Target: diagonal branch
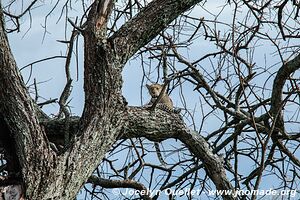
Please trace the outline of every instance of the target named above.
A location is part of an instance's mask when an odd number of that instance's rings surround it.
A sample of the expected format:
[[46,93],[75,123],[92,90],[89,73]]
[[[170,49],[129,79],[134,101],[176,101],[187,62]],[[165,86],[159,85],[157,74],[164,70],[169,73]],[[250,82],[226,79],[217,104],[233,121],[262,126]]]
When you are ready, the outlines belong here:
[[121,58],[124,63],[135,53],[142,47],[152,40],[158,33],[164,29],[177,17],[182,13],[186,11],[201,1],[202,0],[155,0],[150,3],[136,16],[132,19],[126,23],[110,38],[114,45],[117,55]]
[[[42,180],[41,174],[36,173],[38,169],[45,172],[55,159],[53,152],[48,146],[46,136],[42,128],[40,127],[37,112],[36,106],[28,93],[17,66],[8,43],[3,16],[2,9],[0,4],[0,83],[0,114],[6,123],[14,140],[19,162],[22,169],[22,173],[27,189],[27,195],[33,199],[32,194],[37,192],[38,189]],[[35,162],[35,166],[31,164]]]
[[[214,154],[208,143],[200,134],[190,130],[186,126],[184,122],[178,114],[172,114],[166,115],[166,113],[162,111],[149,112],[148,110],[142,108],[138,108],[132,107],[128,112],[129,127],[125,127],[125,133],[122,137],[127,139],[128,138],[145,137],[152,141],[160,141],[171,138],[177,139],[184,143],[189,150],[197,157],[203,162],[206,171],[218,190],[230,190],[233,188],[230,183],[226,176],[225,170],[222,162],[218,156]],[[225,199],[230,199],[232,198],[227,196]]]
[[273,84],[270,109],[271,116],[273,117],[273,122],[276,123],[276,128],[280,128],[284,135],[284,123],[282,113],[282,106],[283,108],[282,100],[283,88],[286,81],[290,76],[291,74],[300,69],[300,54],[296,56],[296,57],[289,61],[283,64],[283,66],[279,69],[275,78]]
[[283,87],[286,81],[292,73],[293,73],[297,70],[300,69],[300,54],[293,59],[292,60],[285,63],[283,65],[279,70],[274,80],[272,92],[271,102],[271,106],[270,110],[273,115],[274,116],[281,111],[282,105],[282,97]]

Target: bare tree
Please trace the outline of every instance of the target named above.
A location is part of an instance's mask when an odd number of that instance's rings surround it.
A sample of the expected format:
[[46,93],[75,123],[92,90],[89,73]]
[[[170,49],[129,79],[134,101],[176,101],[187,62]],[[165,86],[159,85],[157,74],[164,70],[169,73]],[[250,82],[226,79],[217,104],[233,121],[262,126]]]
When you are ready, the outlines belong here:
[[[162,193],[150,194],[146,190],[168,191],[199,190],[196,196],[192,192],[178,193],[166,192],[170,199],[185,197],[192,200],[205,193],[208,198],[239,199],[257,199],[259,194],[233,193],[245,189],[249,191],[262,189],[271,180],[276,190],[299,190],[299,101],[300,97],[298,68],[300,68],[298,14],[300,6],[297,1],[228,1],[216,5],[201,1],[185,0],[123,1],[102,0],[89,3],[66,1],[61,8],[61,15],[65,14],[66,32],[72,28],[69,40],[59,42],[68,44],[66,55],[48,57],[25,66],[30,68],[35,63],[58,58],[65,58],[66,83],[60,98],[38,102],[37,83],[33,78],[34,95],[30,95],[29,89],[23,80],[9,46],[7,33],[20,31],[22,17],[28,16],[31,20],[31,12],[39,7],[40,2],[22,3],[21,12],[17,1],[2,3],[0,14],[1,21],[0,34],[1,55],[0,60],[0,122],[1,134],[0,141],[2,157],[1,176],[1,190],[5,200],[12,191],[28,199],[75,199],[83,185],[86,196],[97,199],[111,199],[110,188],[129,188],[139,192],[138,196],[143,199],[153,199],[164,198]],[[128,106],[122,92],[124,66],[131,59],[139,59],[143,73],[142,87],[147,82],[163,82],[172,96],[178,95],[180,109],[168,110],[145,106]],[[73,116],[68,104],[73,84],[70,68],[77,42],[82,35],[84,42],[84,109],[81,116]],[[51,117],[44,113],[41,107],[53,103],[59,104],[59,113]],[[68,12],[76,3],[81,5],[84,14],[73,19],[69,18]],[[156,154],[152,142],[159,142],[161,154],[167,163],[152,162]],[[58,8],[59,0],[45,16],[44,33],[47,33],[48,16]],[[189,56],[188,49],[195,49],[194,45],[208,50]],[[220,193],[210,194],[213,189],[233,192],[230,194]],[[120,195],[113,198],[136,198],[136,194],[123,197],[120,189]],[[191,98],[197,98],[195,109],[189,102]],[[280,198],[292,198],[292,193]]]

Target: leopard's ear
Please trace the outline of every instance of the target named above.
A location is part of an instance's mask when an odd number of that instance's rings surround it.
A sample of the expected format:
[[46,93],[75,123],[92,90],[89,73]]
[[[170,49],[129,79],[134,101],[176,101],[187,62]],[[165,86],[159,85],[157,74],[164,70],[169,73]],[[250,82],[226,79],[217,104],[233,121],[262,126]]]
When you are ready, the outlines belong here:
[[[161,88],[162,90],[164,86],[164,84],[159,84]],[[164,92],[168,91],[167,90],[167,87],[165,87]]]
[[147,84],[146,85],[147,89],[150,90],[151,86]]

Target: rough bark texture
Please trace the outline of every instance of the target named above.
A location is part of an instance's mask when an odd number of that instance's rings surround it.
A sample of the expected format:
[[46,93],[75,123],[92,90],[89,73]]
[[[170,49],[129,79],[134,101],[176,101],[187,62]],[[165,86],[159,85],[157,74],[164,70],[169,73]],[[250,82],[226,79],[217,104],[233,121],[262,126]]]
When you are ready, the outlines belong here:
[[140,48],[146,44],[152,39],[178,16],[183,12],[189,9],[193,6],[202,1],[200,0],[158,0],[150,2],[146,8],[135,17],[127,23],[122,26],[110,39],[115,47],[117,57],[121,59],[122,63],[124,63]]
[[96,1],[90,10],[86,29],[83,34],[85,41],[84,81],[85,105],[82,117],[72,119],[70,131],[75,135],[65,152],[58,155],[50,148],[46,132],[50,135],[51,131],[65,125],[60,121],[39,121],[35,106],[28,93],[17,67],[9,46],[5,31],[2,13],[0,13],[1,22],[0,37],[0,113],[4,123],[8,128],[14,143],[20,166],[27,199],[35,200],[52,199],[67,200],[74,199],[81,187],[99,164],[111,146],[122,133],[124,138],[141,137],[146,137],[151,140],[158,141],[170,138],[180,139],[193,153],[203,161],[209,176],[213,181],[218,189],[228,189],[232,188],[226,177],[221,161],[212,152],[205,140],[195,133],[190,132],[179,117],[174,115],[168,115],[164,112],[150,112],[144,109],[136,108],[127,109],[121,93],[122,81],[121,73],[125,63],[136,51],[152,39],[181,13],[200,1],[186,0],[156,0],[151,3],[133,19],[127,23],[110,38],[106,39],[106,23],[113,4],[111,0]]
[[[27,189],[27,195],[35,197],[36,194],[42,186],[42,182],[47,176],[48,170],[53,168],[56,165],[54,161],[55,157],[48,145],[47,138],[37,119],[33,103],[27,91],[17,67],[9,46],[4,26],[2,11],[1,8],[0,19],[1,17],[0,26],[0,75],[0,108],[1,118],[3,118],[10,132],[13,139],[19,162],[22,172],[24,182]],[[7,132],[3,132],[3,134],[8,134]]]
[[[144,137],[150,140],[159,142],[164,140],[173,138],[179,140],[186,145],[187,148],[197,157],[202,161],[209,176],[219,190],[228,190],[233,188],[227,178],[223,165],[223,161],[214,153],[205,139],[197,133],[190,130],[186,126],[180,115],[159,110],[151,111],[149,109],[136,107],[129,107],[127,111],[123,113],[124,115],[123,119],[128,121],[124,125],[122,134],[120,134],[120,139],[126,139]],[[63,138],[63,132],[59,132],[64,125],[63,120],[57,120],[54,124],[53,121],[45,121],[44,124],[48,134]],[[71,129],[75,131],[79,123],[79,118],[74,117],[71,121]],[[232,197],[227,196],[223,199],[232,199]]]

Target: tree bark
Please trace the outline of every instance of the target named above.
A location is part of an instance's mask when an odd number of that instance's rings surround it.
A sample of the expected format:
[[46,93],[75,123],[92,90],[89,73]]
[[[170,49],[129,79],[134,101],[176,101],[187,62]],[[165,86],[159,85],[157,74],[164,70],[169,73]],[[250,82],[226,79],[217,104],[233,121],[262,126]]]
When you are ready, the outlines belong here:
[[[4,26],[4,22],[2,8],[0,10],[0,68],[0,113],[5,122],[14,141],[14,144],[18,158],[19,163],[22,170],[22,176],[26,188],[26,192],[29,197],[35,197],[35,195],[43,186],[41,185],[47,176],[48,170],[54,167],[55,163],[55,156],[49,147],[46,135],[39,123],[36,114],[34,105],[27,91],[21,76],[17,68],[16,63],[10,49],[7,38]],[[3,134],[8,134],[8,132],[4,132]]]
[[[214,154],[206,140],[197,133],[187,128],[180,115],[174,113],[170,113],[160,110],[151,111],[147,108],[133,107],[128,107],[127,111],[123,113],[125,116],[121,118],[128,120],[124,124],[122,131],[118,138],[121,139],[126,139],[144,137],[151,141],[160,142],[171,138],[180,140],[189,150],[192,153],[203,162],[206,171],[216,186],[217,189],[222,190],[231,190],[233,188],[226,176],[225,170],[223,166],[223,162],[218,155]],[[51,120],[43,122],[48,134],[63,138],[62,126],[64,128],[64,120],[57,120],[55,123]],[[74,117],[71,121],[71,130],[75,130],[79,125],[79,117]],[[234,199],[230,196],[224,196],[224,199]]]
[[88,17],[87,26],[83,33],[85,42],[84,79],[85,104],[83,114],[77,122],[71,122],[74,126],[68,130],[74,131],[72,141],[64,152],[58,155],[50,147],[46,132],[50,134],[50,129],[64,124],[55,120],[48,122],[39,120],[36,107],[26,89],[9,46],[4,27],[2,9],[0,15],[1,20],[0,39],[0,113],[14,141],[14,147],[17,153],[19,165],[22,170],[22,177],[27,199],[35,200],[50,199],[69,200],[75,198],[79,190],[101,161],[118,136],[127,137],[146,137],[152,140],[157,141],[169,138],[178,138],[197,156],[202,160],[210,177],[218,189],[232,189],[231,185],[227,179],[221,161],[213,154],[205,140],[198,135],[187,130],[182,120],[174,115],[167,116],[163,111],[154,114],[144,109],[128,109],[121,92],[122,82],[122,69],[129,58],[140,48],[152,39],[181,13],[187,10],[200,1],[184,0],[157,0],[152,2],[139,14],[123,26],[110,38],[106,38],[106,23],[112,9],[113,0],[94,1]]

